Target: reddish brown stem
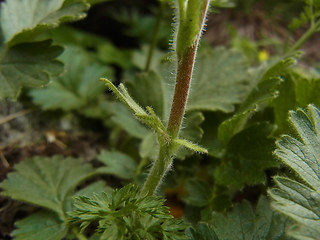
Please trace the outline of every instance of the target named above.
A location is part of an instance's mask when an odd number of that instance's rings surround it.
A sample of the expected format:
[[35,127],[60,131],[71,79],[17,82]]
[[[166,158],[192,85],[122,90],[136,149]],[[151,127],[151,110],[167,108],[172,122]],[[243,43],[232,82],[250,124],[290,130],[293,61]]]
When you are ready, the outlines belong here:
[[168,132],[171,137],[175,138],[178,136],[185,110],[191,82],[193,69],[194,65],[197,48],[198,42],[194,42],[196,43],[190,48],[186,52],[183,56],[178,57],[178,62],[176,80],[174,96],[169,119],[168,126]]

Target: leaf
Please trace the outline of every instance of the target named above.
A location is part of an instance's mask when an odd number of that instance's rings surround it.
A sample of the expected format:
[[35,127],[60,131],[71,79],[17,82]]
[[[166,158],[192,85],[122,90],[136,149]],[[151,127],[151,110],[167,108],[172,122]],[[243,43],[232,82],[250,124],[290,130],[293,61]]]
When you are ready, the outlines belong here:
[[110,64],[115,64],[119,66],[124,69],[128,69],[128,68],[132,67],[132,59],[131,61],[132,56],[132,52],[129,50],[124,49],[120,49],[116,47],[111,43],[106,43],[98,45],[98,55],[99,59],[105,63]]
[[140,157],[143,158],[148,158],[155,161],[159,153],[159,144],[157,138],[157,137],[154,133],[150,133],[144,137],[140,145],[139,152]]
[[311,0],[313,1],[308,0],[304,0],[305,5],[299,16],[293,19],[289,26],[290,29],[296,29],[310,22],[312,27],[317,26],[317,30],[319,30],[319,21],[317,21],[320,13],[320,2],[317,0]]
[[138,239],[148,239],[152,240],[161,239],[183,239],[185,225],[180,220],[176,220],[170,215],[167,207],[163,206],[164,199],[154,196],[142,196],[136,187],[131,184],[119,189],[113,191],[111,195],[102,192],[90,198],[82,196],[75,197],[75,205],[76,209],[70,213],[70,222],[81,223],[81,229],[86,228],[92,221],[99,221],[98,231],[102,233],[101,239],[117,239],[121,240],[126,239],[130,240],[135,238]]
[[202,111],[220,111],[228,113],[234,111],[234,105],[240,103],[244,98],[249,86],[247,80],[246,61],[243,55],[237,52],[220,47],[212,49],[210,48],[205,48],[205,50],[199,52],[192,82],[190,94],[187,106],[187,111],[201,110]]
[[110,108],[109,109],[111,113],[111,119],[113,123],[119,126],[121,126],[121,128],[125,130],[131,135],[137,138],[143,139],[144,137],[148,135],[150,131],[136,119],[132,113],[124,106],[121,104],[117,102],[109,102],[108,104]]
[[300,73],[293,70],[285,75],[285,82],[281,86],[279,90],[280,94],[278,98],[274,101],[273,105],[275,118],[275,121],[278,126],[277,133],[284,133],[289,131],[287,121],[287,117],[289,110],[299,108],[297,107],[305,108],[310,102],[320,107],[320,100],[318,97],[318,93],[320,90],[320,79],[307,77]]
[[0,186],[3,190],[2,195],[11,197],[11,198],[40,206],[57,212],[62,220],[64,217],[64,205],[74,190],[79,183],[93,174],[94,172],[93,168],[88,164],[83,164],[80,159],[68,158],[64,158],[60,156],[55,156],[51,158],[41,157],[37,157],[26,159],[14,167],[15,171],[9,174],[7,179],[0,183]]
[[[48,83],[51,77],[59,75],[63,70],[63,65],[58,61],[54,59],[61,54],[63,48],[56,46],[52,46],[50,41],[41,41],[43,42],[26,43],[15,46],[9,49],[0,56],[0,86],[1,84],[0,93],[0,98],[9,98],[16,99],[21,91],[22,87],[40,87]],[[4,49],[0,49],[0,51],[4,51]]]
[[109,193],[111,193],[113,189],[111,187],[107,186],[105,181],[99,180],[101,181],[96,181],[89,185],[88,185],[85,187],[76,192],[73,196],[78,196],[83,195],[81,196],[91,197],[96,193],[104,192]]
[[289,120],[298,134],[299,140],[293,138],[285,135],[277,143],[277,148],[275,152],[276,156],[280,158],[283,162],[293,170],[302,181],[293,180],[286,177],[275,177],[278,188],[271,189],[269,193],[273,200],[273,207],[277,210],[293,219],[298,224],[297,229],[289,234],[298,239],[309,239],[307,235],[319,236],[320,232],[320,211],[319,207],[320,203],[320,139],[320,111],[313,105],[309,105],[306,112],[299,108],[296,112],[291,111]]
[[232,211],[226,215],[223,215],[219,213],[213,213],[212,226],[219,240],[243,240],[241,239],[250,240],[280,240],[288,239],[285,237],[285,233],[287,222],[287,220],[277,213],[272,211],[269,205],[269,203],[265,197],[261,197],[259,200],[255,210],[251,207],[250,202],[244,201],[240,204],[234,207]]
[[189,238],[189,240],[220,240],[217,236],[215,232],[211,226],[209,226],[205,223],[200,223],[194,227],[191,227],[186,230],[186,234]]
[[[204,133],[204,132],[201,125],[204,121],[205,120],[204,116],[201,112],[195,111],[190,111],[192,112],[187,112],[185,115],[185,119],[182,125],[179,136],[180,138],[185,139],[191,142],[197,143],[201,140]],[[180,159],[184,159],[194,153],[194,151],[186,148],[180,148],[176,154],[176,157]]]
[[111,71],[103,65],[87,52],[79,48],[68,47],[60,58],[61,61],[65,63],[66,70],[64,74],[56,79],[44,89],[36,89],[31,91],[30,94],[33,98],[34,102],[39,105],[45,110],[52,109],[61,109],[66,111],[75,110],[79,110],[97,100],[100,94],[101,97],[104,90],[104,86],[97,79]]
[[153,71],[143,72],[135,75],[133,79],[128,77],[126,79],[126,85],[128,89],[133,98],[143,106],[150,106],[154,110],[156,114],[162,118],[164,117],[164,88],[162,80],[157,73]]
[[0,4],[0,22],[5,43],[12,45],[24,41],[26,37],[40,30],[56,27],[63,22],[68,21],[73,21],[81,19],[86,16],[85,12],[90,6],[83,0],[57,0],[53,1],[49,0],[9,0]]
[[218,138],[222,143],[227,144],[234,135],[244,129],[249,118],[255,113],[262,109],[274,99],[278,96],[278,90],[279,86],[282,81],[281,77],[283,76],[291,65],[295,63],[295,57],[291,57],[281,60],[277,60],[263,66],[256,70],[254,83],[251,88],[251,90],[246,98],[242,103],[238,111],[229,119],[225,121],[219,126],[218,133]]
[[265,182],[266,178],[264,170],[268,168],[278,166],[277,161],[272,156],[272,151],[274,147],[273,139],[269,137],[273,130],[273,126],[266,123],[259,123],[247,128],[234,136],[230,141],[226,149],[221,163],[214,171],[214,175],[217,183],[227,186],[231,186],[234,188],[241,189],[246,184],[256,184]]
[[177,144],[193,151],[200,153],[208,153],[208,151],[204,148],[197,145],[191,142],[184,139],[176,139],[172,140]]
[[[147,60],[148,56],[149,46],[147,45],[143,45],[142,48],[137,51],[134,51],[132,58],[132,60],[133,64],[141,70],[144,70],[146,66],[145,67]],[[157,48],[155,48],[153,53],[152,60],[150,64],[149,68],[155,71],[158,69],[162,59],[164,57],[164,53]],[[142,25],[140,20],[140,24],[138,22],[137,24]],[[154,27],[153,22],[152,24],[153,26],[150,27]],[[141,19],[142,21],[145,19]]]
[[116,151],[108,151],[104,150],[99,154],[98,159],[99,161],[106,165],[105,167],[101,167],[97,170],[99,173],[110,174],[114,175],[122,179],[132,179],[135,175],[135,173],[137,165],[135,161],[129,156],[123,153]]
[[200,207],[202,207],[206,206],[209,202],[212,195],[211,188],[208,184],[207,182],[197,179],[188,179],[185,184],[185,188],[188,194],[187,196],[183,198],[183,201],[189,205]]
[[60,240],[64,238],[67,233],[67,228],[63,222],[59,218],[55,213],[47,211],[42,211],[33,214],[15,223],[17,229],[12,232],[12,236],[13,236],[15,240],[33,240],[37,239],[42,240],[42,239],[51,240]]

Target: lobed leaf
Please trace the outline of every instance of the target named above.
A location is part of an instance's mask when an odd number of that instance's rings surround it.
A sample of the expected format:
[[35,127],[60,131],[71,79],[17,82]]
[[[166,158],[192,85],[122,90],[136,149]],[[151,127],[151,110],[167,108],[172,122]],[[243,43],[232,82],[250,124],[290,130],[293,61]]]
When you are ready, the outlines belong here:
[[16,99],[21,91],[22,87],[41,87],[48,83],[51,77],[59,75],[63,70],[63,66],[61,62],[54,59],[60,55],[63,49],[60,47],[51,45],[51,41],[43,41],[41,42],[28,43],[17,45],[7,50],[1,49],[0,50],[4,52],[0,55],[0,86],[1,84],[0,93],[0,98],[9,98]]
[[275,122],[278,127],[277,133],[289,132],[290,130],[287,123],[288,114],[289,110],[299,108],[297,107],[305,108],[310,103],[314,104],[318,107],[320,103],[320,99],[318,97],[318,93],[320,90],[320,79],[316,78],[312,78],[305,76],[297,71],[292,70],[284,76],[285,81],[281,85],[279,89],[280,94],[278,98],[272,104],[274,111],[275,118]]
[[262,109],[273,100],[279,96],[278,88],[282,81],[281,77],[287,72],[289,67],[296,62],[294,57],[290,57],[285,59],[276,61],[266,65],[261,68],[256,70],[255,77],[251,90],[240,106],[238,111],[229,119],[225,121],[219,126],[218,133],[218,138],[223,144],[227,144],[233,136],[244,129],[249,118],[255,113]]
[[93,168],[88,164],[83,164],[80,159],[68,158],[64,158],[60,156],[55,156],[51,158],[41,157],[37,157],[26,159],[14,167],[15,171],[9,174],[7,179],[0,183],[0,186],[3,190],[2,195],[8,196],[14,199],[27,202],[33,204],[49,209],[59,214],[60,219],[64,219],[65,204],[77,185],[85,179],[91,176],[94,172]]
[[245,201],[235,207],[229,214],[225,216],[219,213],[214,213],[212,221],[213,223],[213,228],[218,237],[219,240],[240,240],[244,239],[249,240],[253,240],[257,239],[262,240],[279,240],[286,239],[285,234],[287,219],[284,218],[279,214],[271,210],[268,200],[264,197],[261,197],[259,200],[255,210],[252,208],[249,202]]
[[104,150],[98,155],[98,160],[106,165],[105,167],[101,167],[96,171],[100,172],[98,173],[111,174],[122,179],[131,179],[134,177],[137,165],[135,161],[129,156],[123,153],[116,151],[108,151]]
[[55,213],[48,211],[42,211],[33,214],[23,219],[16,222],[15,224],[17,228],[12,232],[12,236],[17,240],[33,240],[37,239],[42,240],[42,239],[51,240],[60,240],[64,238],[68,231],[66,226],[59,218]]
[[49,0],[8,0],[0,4],[0,23],[5,43],[11,45],[16,44],[20,42],[25,41],[26,37],[40,30],[57,27],[61,23],[67,21],[73,21],[81,19],[86,16],[85,12],[89,7],[85,0],[57,0],[53,1]]
[[39,105],[45,110],[51,109],[62,109],[66,111],[75,110],[80,110],[84,107],[89,105],[97,101],[99,95],[103,94],[104,87],[97,79],[101,76],[111,71],[103,65],[87,52],[79,48],[71,47],[67,47],[65,51],[59,59],[65,64],[65,70],[64,74],[55,79],[50,85],[43,89],[35,89],[31,90],[30,94],[33,98],[34,102]]
[[212,226],[208,226],[208,224],[204,223],[200,223],[194,227],[191,227],[186,230],[186,234],[189,238],[189,240],[220,240],[216,234]]
[[199,50],[197,61],[193,77],[190,94],[187,106],[187,111],[192,111],[196,110],[205,111],[214,111],[231,112],[235,109],[234,105],[241,102],[244,98],[249,86],[247,79],[247,73],[245,59],[242,54],[231,50],[228,50],[222,47],[212,49],[207,47],[204,51]]
[[264,240],[282,240],[287,239],[285,236],[285,231],[287,227],[287,220],[277,213],[272,211],[266,198],[261,196],[255,210],[252,207],[249,202],[245,201],[235,206],[231,212],[226,215],[219,213],[213,213],[212,224],[208,225],[204,223],[200,223],[196,227],[187,229],[187,236],[189,236],[191,240],[237,240],[257,240],[255,239]]
[[289,136],[283,136],[277,143],[277,147],[275,154],[288,166],[293,170],[302,181],[293,180],[286,177],[276,177],[275,179],[278,188],[270,189],[269,194],[274,200],[273,205],[275,209],[288,216],[297,222],[297,227],[289,233],[296,239],[317,239],[309,236],[318,236],[320,233],[320,170],[320,111],[313,105],[309,105],[306,112],[299,108],[296,112],[291,111],[289,120],[298,134],[299,140],[293,138]]
[[274,148],[274,140],[270,136],[274,128],[272,125],[265,123],[259,123],[247,128],[234,136],[226,147],[224,155],[221,157],[222,161],[220,165],[214,169],[214,175],[217,183],[227,186],[231,186],[234,188],[241,189],[246,184],[254,184],[265,183],[266,179],[264,170],[268,168],[278,166],[278,164],[272,156],[272,151]]

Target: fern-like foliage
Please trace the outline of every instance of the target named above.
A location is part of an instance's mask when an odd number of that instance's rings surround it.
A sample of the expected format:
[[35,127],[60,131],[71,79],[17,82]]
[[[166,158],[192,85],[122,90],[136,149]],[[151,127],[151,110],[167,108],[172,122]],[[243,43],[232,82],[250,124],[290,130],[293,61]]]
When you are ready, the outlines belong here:
[[295,112],[290,112],[290,121],[297,132],[300,139],[298,140],[289,136],[283,136],[277,143],[277,149],[275,153],[280,159],[296,173],[300,181],[285,177],[278,176],[274,179],[279,188],[274,188],[269,192],[274,201],[273,205],[275,209],[293,219],[297,224],[288,233],[296,239],[319,239],[320,231],[320,111],[313,105],[309,105],[306,111],[299,109]]
[[299,17],[293,19],[289,27],[293,29],[299,28],[300,27],[308,23],[309,23],[312,25],[317,25],[318,28],[319,26],[320,6],[320,1],[318,0],[304,0],[305,4],[305,5],[302,12],[300,13]]
[[138,188],[130,184],[118,190],[114,190],[111,195],[103,192],[90,197],[82,196],[75,197],[74,205],[76,209],[70,213],[70,222],[77,223],[81,223],[80,227],[83,230],[94,222],[98,222],[98,231],[101,235],[100,240],[119,240],[148,239],[153,240],[160,239],[171,240],[186,239],[184,234],[185,224],[180,220],[173,219],[167,207],[163,205],[164,199],[154,196],[143,196],[139,193]]

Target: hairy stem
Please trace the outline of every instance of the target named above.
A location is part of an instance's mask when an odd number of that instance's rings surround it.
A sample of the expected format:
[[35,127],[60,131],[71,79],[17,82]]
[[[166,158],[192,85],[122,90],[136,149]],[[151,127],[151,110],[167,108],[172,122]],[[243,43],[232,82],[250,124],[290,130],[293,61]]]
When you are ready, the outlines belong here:
[[194,65],[197,47],[198,41],[182,56],[178,60],[178,65],[177,70],[175,90],[171,110],[168,125],[168,130],[167,128],[169,134],[172,138],[176,138],[178,136],[184,114],[191,82],[193,69]]
[[179,14],[178,12],[179,24],[178,33],[176,39],[177,68],[175,89],[167,130],[168,138],[159,136],[160,149],[158,158],[153,165],[142,189],[142,194],[151,195],[155,192],[172,163],[177,147],[173,140],[178,137],[185,111],[195,60],[197,48],[206,16],[210,0],[179,0],[178,3]]
[[160,145],[160,151],[157,159],[154,163],[148,175],[148,177],[141,191],[143,195],[151,195],[155,192],[161,181],[168,169],[172,161],[171,162],[172,155],[171,157],[169,146]]

